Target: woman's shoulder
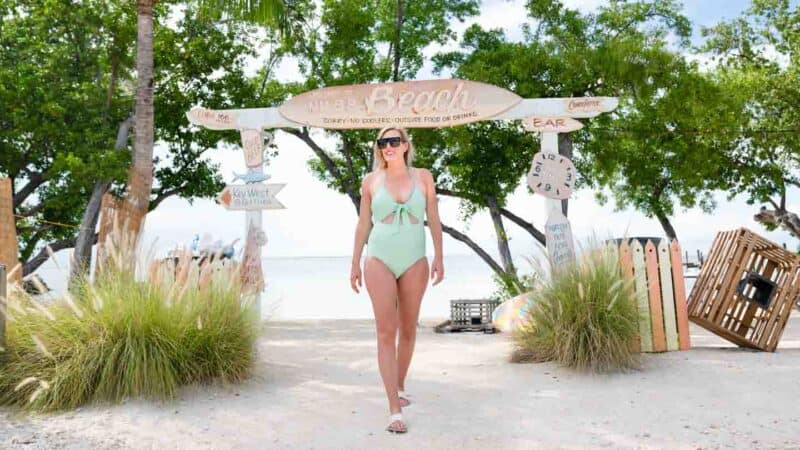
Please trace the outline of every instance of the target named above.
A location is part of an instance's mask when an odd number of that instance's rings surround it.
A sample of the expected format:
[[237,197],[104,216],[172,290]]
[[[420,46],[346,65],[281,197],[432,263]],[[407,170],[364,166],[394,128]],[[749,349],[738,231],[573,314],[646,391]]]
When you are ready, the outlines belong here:
[[363,189],[367,191],[372,192],[372,188],[380,176],[381,170],[373,170],[365,175],[363,179],[361,184]]
[[368,172],[365,176],[362,181],[362,184],[367,184],[367,185],[374,181],[380,174],[382,171],[379,169]]
[[417,175],[418,179],[424,181],[428,180],[432,180],[433,178],[432,174],[429,169],[425,168],[416,168],[416,167],[412,169]]

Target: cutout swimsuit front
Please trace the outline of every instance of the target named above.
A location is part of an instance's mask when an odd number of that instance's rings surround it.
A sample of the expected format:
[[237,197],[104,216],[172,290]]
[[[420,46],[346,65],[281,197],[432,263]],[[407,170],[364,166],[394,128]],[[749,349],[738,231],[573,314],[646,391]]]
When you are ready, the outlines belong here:
[[415,178],[410,172],[412,183],[412,190],[405,202],[397,202],[387,189],[384,175],[379,189],[373,197],[371,206],[373,227],[367,242],[367,254],[383,262],[398,279],[410,266],[425,256],[424,218],[426,203],[425,197],[418,188]]

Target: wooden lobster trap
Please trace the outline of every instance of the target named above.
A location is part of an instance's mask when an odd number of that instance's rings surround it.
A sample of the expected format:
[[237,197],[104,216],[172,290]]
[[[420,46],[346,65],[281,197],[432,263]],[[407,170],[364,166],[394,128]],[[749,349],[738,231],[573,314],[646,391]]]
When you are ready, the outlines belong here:
[[437,325],[434,329],[437,333],[463,331],[482,331],[485,333],[494,333],[497,331],[492,322],[492,314],[495,308],[501,303],[497,300],[485,299],[458,299],[450,301],[451,319]]
[[778,245],[744,228],[717,234],[706,262],[703,266],[689,298],[689,317],[691,321],[716,334],[740,346],[773,352],[777,346],[800,291],[800,256],[785,250]]
[[610,246],[619,254],[620,266],[624,279],[633,281],[633,287],[636,305],[639,313],[639,340],[633,344],[634,349],[643,352],[658,352],[687,350],[690,346],[685,288],[680,245],[676,239],[669,243],[664,238],[633,238],[631,239],[615,239]]

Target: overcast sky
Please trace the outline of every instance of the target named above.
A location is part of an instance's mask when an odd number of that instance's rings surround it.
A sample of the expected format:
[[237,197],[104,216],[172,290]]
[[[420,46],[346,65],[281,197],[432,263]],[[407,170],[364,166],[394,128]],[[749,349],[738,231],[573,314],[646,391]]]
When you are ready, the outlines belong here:
[[[352,252],[354,228],[356,223],[355,209],[348,198],[327,188],[309,172],[306,162],[313,153],[296,138],[279,132],[276,139],[280,154],[264,170],[273,176],[270,182],[288,183],[277,196],[288,209],[266,211],[264,222],[269,242],[264,253],[266,257],[331,256],[349,256]],[[185,200],[172,198],[162,203],[157,210],[148,215],[146,226],[146,241],[151,242],[158,235],[157,248],[162,252],[178,243],[189,243],[195,234],[211,233],[215,239],[230,241],[242,236],[244,229],[244,212],[227,212],[212,200],[196,200],[191,205]],[[751,219],[758,206],[746,204],[741,198],[730,202],[718,195],[719,207],[713,215],[706,215],[697,210],[680,211],[671,219],[684,248],[694,253],[697,248],[706,253],[716,232],[744,226],[754,230],[779,243],[788,243],[793,249],[798,241],[784,232],[767,232]],[[577,240],[581,241],[592,235],[601,237],[638,236],[664,236],[658,221],[631,210],[615,212],[612,205],[601,206],[595,202],[592,191],[582,190],[575,193],[570,205],[570,217]],[[510,37],[520,36],[520,25],[526,21],[524,1],[484,1],[480,16],[455,27],[459,31],[476,22],[485,27],[504,28]],[[450,198],[440,198],[440,212],[444,223],[465,232],[492,254],[496,254],[495,236],[487,213],[480,213],[467,223],[458,217],[458,202]],[[697,40],[700,25],[709,26],[721,20],[736,17],[750,3],[742,0],[691,0],[685,2],[685,12],[695,23]],[[544,203],[541,197],[528,195],[521,178],[519,188],[510,198],[509,209],[541,228],[544,222]],[[233,171],[244,172],[244,160],[239,152],[212,150],[207,153],[213,160],[220,163],[225,180],[231,182]],[[505,226],[511,238],[512,252],[517,255],[532,255],[536,245],[527,234],[508,222]],[[467,247],[445,235],[444,249],[446,254],[471,254]],[[586,10],[594,8],[602,2],[598,0],[571,0],[564,3]],[[800,211],[800,195],[795,190],[789,198],[789,210]],[[294,65],[289,62],[281,66],[280,77],[291,79],[294,75]],[[419,79],[434,78],[427,65]],[[432,48],[426,53],[433,54],[439,48]],[[428,253],[433,249],[429,237]]]

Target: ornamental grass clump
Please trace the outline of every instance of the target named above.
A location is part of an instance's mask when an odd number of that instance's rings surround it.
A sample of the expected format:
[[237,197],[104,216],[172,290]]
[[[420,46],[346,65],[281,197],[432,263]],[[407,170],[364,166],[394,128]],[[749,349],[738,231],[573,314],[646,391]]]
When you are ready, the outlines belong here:
[[201,266],[186,254],[175,264],[159,262],[151,263],[148,280],[143,281],[135,279],[131,257],[108,244],[105,268],[92,282],[83,281],[73,288],[72,294],[48,301],[42,301],[15,288],[7,301],[7,343],[0,360],[0,403],[42,411],[70,409],[89,402],[117,402],[134,397],[171,399],[180,385],[216,380],[239,381],[247,377],[253,365],[258,324],[252,296],[243,295],[236,266],[228,262],[216,261]]
[[624,281],[621,275],[618,258],[614,251],[606,248],[595,248],[584,253],[577,262],[551,270],[551,274],[538,283],[532,295],[534,304],[530,311],[530,322],[514,333],[514,350],[511,357],[513,362],[537,362],[552,361],[577,370],[593,372],[607,372],[637,367],[639,361],[633,345],[638,336],[638,312],[633,298],[632,283]]

